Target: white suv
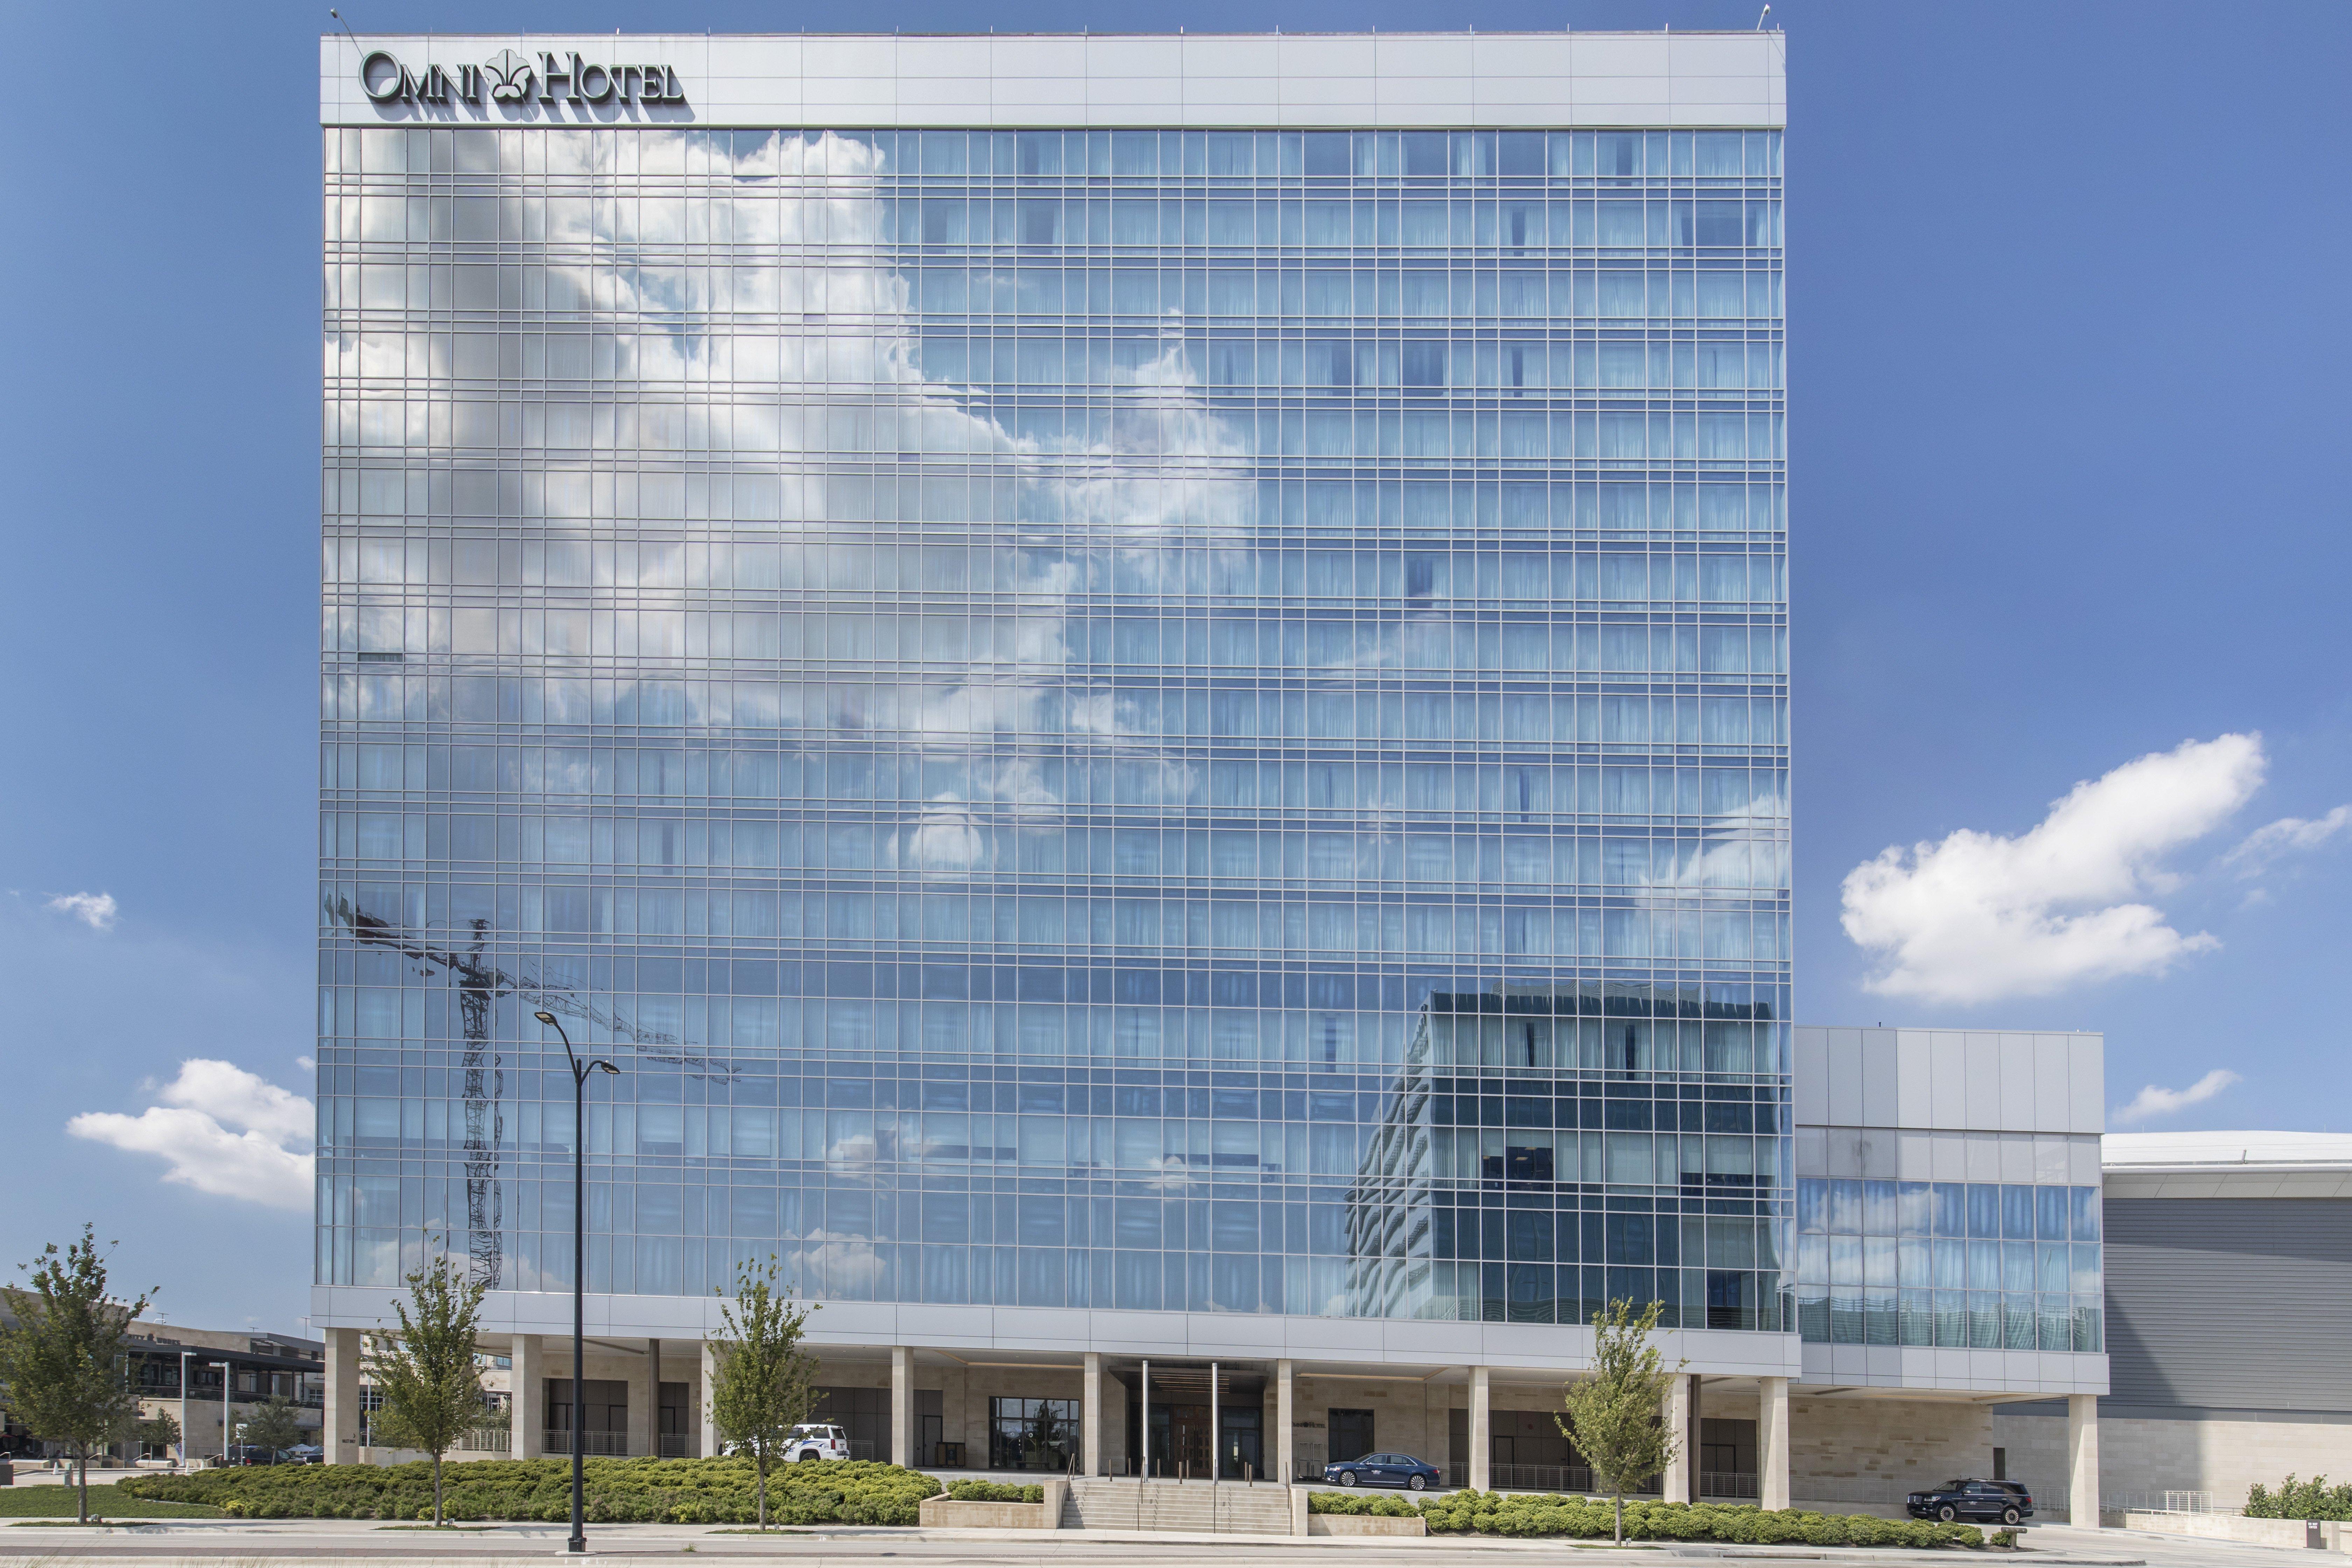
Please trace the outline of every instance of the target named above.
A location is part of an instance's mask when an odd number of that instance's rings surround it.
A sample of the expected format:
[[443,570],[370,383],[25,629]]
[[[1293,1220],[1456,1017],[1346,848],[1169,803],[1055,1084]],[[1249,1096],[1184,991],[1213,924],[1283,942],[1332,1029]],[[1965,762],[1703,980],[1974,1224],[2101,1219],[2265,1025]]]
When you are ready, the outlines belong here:
[[845,1434],[841,1427],[830,1425],[804,1424],[794,1427],[785,1442],[783,1452],[788,1460],[795,1462],[829,1459],[847,1459],[850,1456]]

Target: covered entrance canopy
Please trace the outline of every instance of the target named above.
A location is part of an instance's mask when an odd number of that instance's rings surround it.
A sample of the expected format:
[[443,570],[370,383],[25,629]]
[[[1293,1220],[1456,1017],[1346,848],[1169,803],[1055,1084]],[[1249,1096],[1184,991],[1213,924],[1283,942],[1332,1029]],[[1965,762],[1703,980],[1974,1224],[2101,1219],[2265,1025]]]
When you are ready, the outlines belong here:
[[[1207,1478],[1215,1455],[1215,1474],[1223,1479],[1264,1478],[1266,1474],[1264,1403],[1269,1371],[1263,1363],[1219,1363],[1157,1360],[1111,1363],[1105,1369],[1128,1390],[1127,1454],[1149,1457],[1149,1473],[1155,1477]],[[1143,1442],[1148,1418],[1149,1449]]]

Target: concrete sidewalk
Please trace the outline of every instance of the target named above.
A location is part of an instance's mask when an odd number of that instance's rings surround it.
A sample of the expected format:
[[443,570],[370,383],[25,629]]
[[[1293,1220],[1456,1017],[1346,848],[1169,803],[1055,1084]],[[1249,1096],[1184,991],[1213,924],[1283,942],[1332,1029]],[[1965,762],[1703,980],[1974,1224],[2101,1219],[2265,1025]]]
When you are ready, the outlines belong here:
[[[1917,1552],[1655,1542],[1614,1549],[1606,1543],[1447,1536],[1413,1539],[1304,1538],[1122,1531],[993,1531],[836,1527],[774,1531],[765,1537],[707,1526],[590,1525],[590,1553],[609,1562],[674,1562],[682,1555],[774,1557],[834,1568],[877,1568],[883,1560],[950,1568],[1001,1563],[1010,1568],[1111,1568],[1117,1564],[1197,1563],[1212,1552],[1229,1568],[1265,1563],[1329,1563],[1334,1550],[1385,1564],[1507,1563],[1573,1551],[1579,1562],[1656,1563],[1662,1558],[1759,1563],[1779,1561],[1919,1564],[1928,1560]],[[411,1568],[489,1568],[562,1556],[568,1528],[560,1523],[461,1527],[443,1532],[354,1521],[167,1521],[97,1530],[21,1521],[0,1528],[0,1567],[66,1560],[93,1568],[248,1568],[257,1563],[327,1566],[354,1558],[395,1559]],[[2289,1552],[2120,1531],[2089,1531],[2053,1527],[2029,1531],[2020,1559],[2054,1568],[2284,1568]]]

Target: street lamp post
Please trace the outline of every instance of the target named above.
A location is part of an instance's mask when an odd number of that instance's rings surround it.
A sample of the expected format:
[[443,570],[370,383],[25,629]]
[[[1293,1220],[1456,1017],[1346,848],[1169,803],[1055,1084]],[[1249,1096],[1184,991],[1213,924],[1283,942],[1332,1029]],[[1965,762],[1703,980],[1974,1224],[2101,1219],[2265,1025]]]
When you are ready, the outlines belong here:
[[584,1431],[583,1427],[584,1329],[584,1084],[592,1071],[617,1075],[619,1070],[610,1060],[595,1059],[583,1064],[574,1052],[567,1034],[551,1011],[538,1010],[533,1016],[543,1025],[555,1029],[563,1043],[575,1087],[574,1144],[574,1268],[572,1401],[570,1426],[572,1468],[571,1530],[566,1552],[584,1554]]
[[229,1464],[229,1450],[232,1445],[232,1426],[234,1383],[231,1363],[225,1362],[210,1363],[223,1372],[222,1386],[224,1408],[223,1426],[223,1463],[225,1467]]

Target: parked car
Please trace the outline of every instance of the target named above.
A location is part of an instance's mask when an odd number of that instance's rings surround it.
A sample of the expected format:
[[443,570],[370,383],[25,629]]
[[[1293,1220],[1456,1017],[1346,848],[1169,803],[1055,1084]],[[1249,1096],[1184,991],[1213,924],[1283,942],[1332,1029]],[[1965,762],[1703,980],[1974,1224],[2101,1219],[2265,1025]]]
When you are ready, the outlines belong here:
[[285,1458],[288,1463],[310,1465],[323,1463],[324,1450],[320,1446],[308,1443],[297,1445],[285,1452]]
[[227,1467],[246,1467],[275,1465],[289,1462],[288,1458],[281,1451],[258,1445],[238,1445],[228,1447],[222,1462]]
[[849,1446],[845,1430],[837,1426],[820,1424],[803,1424],[793,1428],[784,1446],[784,1457],[792,1462],[850,1458]]
[[1908,1494],[1906,1510],[1915,1518],[1949,1522],[1960,1521],[1996,1521],[2011,1527],[2032,1517],[2034,1509],[2032,1498],[2024,1484],[2013,1481],[1965,1479],[1949,1481],[1937,1489]]
[[1399,1486],[1420,1492],[1443,1479],[1438,1468],[1403,1453],[1385,1452],[1367,1455],[1356,1459],[1328,1464],[1324,1469],[1324,1479],[1343,1487],[1364,1485]]

